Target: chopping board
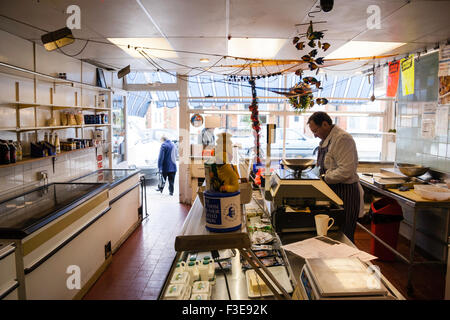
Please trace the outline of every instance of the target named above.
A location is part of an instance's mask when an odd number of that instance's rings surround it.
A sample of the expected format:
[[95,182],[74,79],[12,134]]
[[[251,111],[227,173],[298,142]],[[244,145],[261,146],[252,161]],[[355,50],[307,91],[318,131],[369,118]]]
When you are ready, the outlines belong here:
[[450,203],[450,201],[448,200],[441,201],[426,199],[417,194],[413,189],[411,189],[407,191],[401,191],[397,189],[386,189],[389,191],[394,193],[411,200],[417,202],[421,202],[428,203],[433,202],[446,203]]

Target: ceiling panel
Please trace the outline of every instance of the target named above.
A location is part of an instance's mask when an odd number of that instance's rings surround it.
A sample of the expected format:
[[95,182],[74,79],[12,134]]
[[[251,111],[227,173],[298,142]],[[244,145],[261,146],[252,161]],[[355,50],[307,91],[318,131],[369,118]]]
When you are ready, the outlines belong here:
[[[450,28],[450,21],[449,17],[450,7],[450,1],[415,1],[404,6],[400,9],[381,21],[381,28],[377,29],[367,30],[354,40],[386,41],[401,42],[410,42],[427,40],[426,35],[431,37],[435,33],[441,32],[448,35]],[[437,41],[435,37],[431,42]]]
[[297,1],[287,0],[249,0],[245,1],[237,0],[230,0],[230,12],[229,33],[233,37],[253,37],[276,38],[289,38],[296,32],[295,25],[301,21],[316,1],[314,0]]
[[142,4],[159,27],[167,37],[178,37],[182,36],[189,37],[225,37],[225,1],[215,0],[168,0],[164,1],[158,0],[141,0]]
[[[308,17],[308,12],[313,10],[319,0],[136,0],[16,0],[12,1],[0,1],[0,14],[20,20],[45,30],[53,31],[64,26],[68,15],[65,11],[68,5],[77,4],[81,9],[81,30],[73,30],[75,37],[93,39],[107,42],[106,38],[137,37],[162,37],[158,27],[167,38],[174,49],[180,51],[196,52],[200,54],[178,52],[178,58],[170,58],[176,64],[161,60],[157,60],[164,68],[186,70],[186,66],[205,68],[215,63],[219,59],[209,55],[210,62],[206,65],[198,61],[205,54],[227,55],[227,33],[234,37],[279,38],[288,40],[275,57],[279,59],[299,59],[310,51],[309,46],[301,51],[297,51],[290,40],[298,33],[306,31],[307,25],[295,27],[295,24],[306,23],[311,20],[327,22],[315,26],[315,30],[326,30],[324,40],[332,44],[326,54],[331,53],[349,40],[383,41],[397,41],[409,43],[395,51],[402,54],[415,51],[440,41],[450,38],[450,20],[447,15],[450,10],[450,1],[412,1],[408,5],[406,0],[335,0],[333,11],[313,13],[313,18]],[[142,68],[155,69],[143,59],[133,59],[122,50],[114,46],[91,42],[78,58],[93,59],[119,67],[130,64],[133,69]],[[43,32],[7,19],[0,17],[0,29],[40,44],[40,38]],[[367,30],[367,20],[370,14],[366,9],[371,5],[376,5],[380,8],[381,20],[381,30]],[[74,44],[63,49],[68,54],[78,53],[85,43],[78,39]],[[237,64],[242,61],[227,60],[219,64]],[[227,2],[229,6],[229,21],[227,21]]]
[[[403,5],[405,4],[405,0],[392,0],[384,1],[362,0],[358,1],[340,0],[335,0],[333,8],[330,12],[326,12],[312,13],[313,18],[306,15],[302,22],[303,23],[307,23],[310,21],[325,21],[326,23],[315,24],[314,30],[326,30],[324,38],[326,40],[350,40],[362,32],[367,29],[367,21],[370,15],[367,11],[369,6],[376,5],[380,10],[381,20],[394,12]],[[308,25],[298,27],[300,33],[306,32]]]

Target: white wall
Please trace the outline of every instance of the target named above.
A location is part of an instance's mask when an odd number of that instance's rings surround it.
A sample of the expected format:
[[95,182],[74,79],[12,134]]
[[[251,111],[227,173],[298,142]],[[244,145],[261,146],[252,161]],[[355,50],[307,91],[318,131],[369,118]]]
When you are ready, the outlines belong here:
[[[15,106],[10,104],[16,101],[16,81],[19,86],[19,102],[34,102],[46,104],[51,103],[51,91],[53,91],[53,104],[68,106],[95,106],[99,91],[87,88],[77,88],[67,85],[59,84],[55,86],[49,82],[30,79],[19,75],[5,74],[5,67],[0,67],[0,127],[16,127],[16,115]],[[48,52],[38,43],[33,50],[33,43],[29,41],[0,30],[0,61],[13,65],[53,76],[57,73],[66,73],[68,79],[93,85],[96,85],[96,67],[64,55],[56,51]],[[39,184],[37,177],[37,172],[45,170],[49,173],[49,181],[66,181],[96,170],[96,149],[88,149],[58,156],[54,166],[51,159],[44,159],[26,164],[17,165],[13,167],[0,167],[0,197],[4,198],[11,194]],[[21,126],[34,126],[35,120],[35,108],[20,109]],[[36,108],[37,126],[45,126],[47,121],[51,116],[51,108]],[[116,88],[122,88],[122,81],[118,79],[116,73],[104,71],[107,85]],[[25,153],[29,153],[29,143],[36,140],[35,131],[21,133],[20,138],[23,143]],[[60,140],[77,137],[76,129],[57,130]],[[6,139],[17,140],[16,132],[0,131],[0,139]],[[93,128],[86,128],[84,132],[84,138],[91,139]],[[38,141],[43,139],[44,131],[38,131]],[[59,120],[59,110],[53,115]],[[104,166],[108,167],[108,161],[104,158]],[[78,129],[78,138],[82,134]]]

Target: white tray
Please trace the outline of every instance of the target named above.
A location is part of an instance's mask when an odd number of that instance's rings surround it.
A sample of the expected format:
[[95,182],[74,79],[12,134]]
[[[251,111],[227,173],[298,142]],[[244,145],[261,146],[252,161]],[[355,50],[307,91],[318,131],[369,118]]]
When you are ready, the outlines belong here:
[[[285,267],[286,266],[275,266],[273,267],[269,267],[267,268],[272,274],[277,281],[283,286],[287,293],[293,293],[293,288]],[[268,296],[273,296],[273,292],[262,294],[258,291],[259,292],[255,292],[251,289],[250,282],[250,272],[258,274],[252,269],[250,269],[245,272],[246,277],[247,291],[249,298],[256,298]],[[266,274],[263,269],[260,269],[270,282],[276,289],[279,294],[282,292],[276,287],[272,281]]]

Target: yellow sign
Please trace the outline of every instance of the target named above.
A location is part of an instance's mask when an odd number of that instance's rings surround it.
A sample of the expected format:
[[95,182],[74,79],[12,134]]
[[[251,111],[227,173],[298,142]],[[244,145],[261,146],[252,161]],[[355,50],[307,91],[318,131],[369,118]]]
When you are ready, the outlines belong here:
[[405,58],[401,60],[401,65],[402,85],[402,92],[404,96],[411,94],[414,94],[414,56],[412,53],[407,59]]

